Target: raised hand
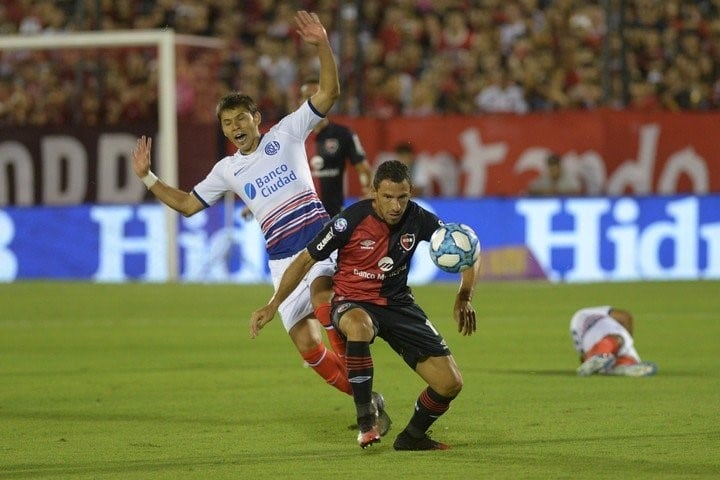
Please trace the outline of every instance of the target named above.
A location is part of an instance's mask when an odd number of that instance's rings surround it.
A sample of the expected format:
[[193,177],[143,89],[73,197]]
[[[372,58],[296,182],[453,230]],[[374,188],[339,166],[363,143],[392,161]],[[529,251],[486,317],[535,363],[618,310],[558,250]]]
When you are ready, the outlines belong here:
[[321,23],[317,14],[301,10],[296,13],[295,18],[298,32],[304,41],[314,45],[318,45],[322,42],[327,42],[327,32]]
[[152,141],[150,137],[141,136],[137,141],[136,145],[132,152],[132,165],[134,171],[139,178],[142,178],[146,176],[150,170],[151,166],[151,157]]

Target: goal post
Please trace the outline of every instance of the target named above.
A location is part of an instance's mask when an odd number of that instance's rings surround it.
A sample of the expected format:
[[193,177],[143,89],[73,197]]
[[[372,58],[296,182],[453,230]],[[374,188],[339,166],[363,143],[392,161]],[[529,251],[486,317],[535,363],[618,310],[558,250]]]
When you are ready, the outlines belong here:
[[[92,49],[126,47],[156,47],[158,57],[158,139],[160,156],[158,164],[164,182],[177,187],[179,181],[178,168],[178,134],[176,84],[176,45],[215,49],[221,48],[224,43],[221,39],[180,34],[176,34],[171,28],[160,30],[118,30],[45,34],[29,36],[23,35],[10,35],[0,36],[0,51],[21,50]],[[167,207],[165,217],[167,233],[167,277],[169,281],[177,281],[179,277],[178,230],[179,226],[178,213]]]

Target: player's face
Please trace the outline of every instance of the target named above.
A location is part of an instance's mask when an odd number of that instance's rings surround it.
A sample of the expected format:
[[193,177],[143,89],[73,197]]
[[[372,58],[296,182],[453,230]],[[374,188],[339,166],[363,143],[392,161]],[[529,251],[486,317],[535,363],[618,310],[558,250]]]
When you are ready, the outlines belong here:
[[241,153],[246,154],[252,153],[257,147],[257,142],[260,136],[259,128],[260,118],[260,113],[253,114],[242,108],[223,110],[220,114],[220,122],[223,133]]
[[375,195],[374,208],[377,215],[389,225],[394,225],[398,223],[402,217],[407,207],[411,194],[410,184],[406,181],[400,183],[396,183],[389,180],[382,180],[379,185]]

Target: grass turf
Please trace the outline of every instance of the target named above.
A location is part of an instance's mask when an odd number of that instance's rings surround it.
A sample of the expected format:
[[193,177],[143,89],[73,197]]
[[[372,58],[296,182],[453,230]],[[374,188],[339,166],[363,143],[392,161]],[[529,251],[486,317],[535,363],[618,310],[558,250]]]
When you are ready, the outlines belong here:
[[[609,477],[643,479],[720,477],[720,431],[718,401],[720,390],[720,283],[707,281],[603,284],[491,283],[478,285],[475,301],[479,322],[477,335],[466,339],[454,331],[450,315],[455,284],[415,287],[416,296],[452,348],[464,375],[465,388],[448,413],[433,426],[434,437],[453,446],[446,452],[394,452],[391,441],[405,424],[423,384],[380,339],[373,348],[377,389],[383,393],[395,425],[386,439],[364,451],[356,446],[352,400],[328,387],[301,362],[277,318],[256,340],[249,340],[247,325],[250,312],[270,295],[270,286],[46,283],[35,282],[0,285],[0,478],[149,479],[407,478],[411,479],[524,478],[591,479]],[[577,363],[567,331],[570,315],[579,307],[608,303],[631,310],[636,316],[636,345],[642,358],[657,361],[661,371],[653,378],[576,377]]]

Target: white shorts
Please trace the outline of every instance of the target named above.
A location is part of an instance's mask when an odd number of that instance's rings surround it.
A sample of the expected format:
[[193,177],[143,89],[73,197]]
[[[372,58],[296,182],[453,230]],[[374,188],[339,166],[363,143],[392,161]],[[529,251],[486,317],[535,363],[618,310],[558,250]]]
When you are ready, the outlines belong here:
[[617,335],[623,338],[623,343],[616,356],[626,356],[634,358],[638,362],[640,362],[640,358],[634,347],[634,342],[632,337],[628,331],[618,322],[609,315],[611,307],[607,306],[600,307],[592,307],[579,310],[573,316],[570,323],[570,332],[573,342],[574,349],[582,356],[588,351],[598,342],[607,335]]
[[[336,265],[336,252],[331,257],[325,260],[317,262],[313,265],[308,273],[301,281],[298,286],[279,307],[279,313],[284,326],[287,332],[300,321],[308,317],[313,315],[314,311],[311,299],[310,285],[317,277],[326,276],[332,277],[335,271]],[[290,264],[299,254],[299,252],[291,257],[269,261],[269,266],[272,282],[276,291],[283,274]]]

